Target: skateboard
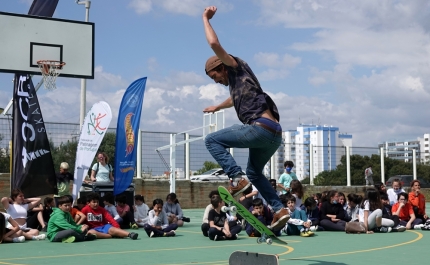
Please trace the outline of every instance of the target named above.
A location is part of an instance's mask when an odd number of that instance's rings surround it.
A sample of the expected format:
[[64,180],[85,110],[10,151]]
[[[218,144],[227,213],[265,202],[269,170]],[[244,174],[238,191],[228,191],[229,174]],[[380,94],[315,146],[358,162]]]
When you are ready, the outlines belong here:
[[236,251],[231,254],[231,255],[229,259],[229,265],[279,265],[278,257],[277,255],[249,252],[240,251]]
[[243,219],[244,219],[260,233],[262,236],[257,238],[257,243],[260,244],[264,242],[270,245],[274,242],[281,244],[286,244],[288,243],[278,238],[267,226],[262,223],[247,209],[243,205],[236,201],[227,189],[223,186],[219,186],[218,189],[221,198],[228,206],[224,210],[230,209],[234,207],[233,211],[241,215]]

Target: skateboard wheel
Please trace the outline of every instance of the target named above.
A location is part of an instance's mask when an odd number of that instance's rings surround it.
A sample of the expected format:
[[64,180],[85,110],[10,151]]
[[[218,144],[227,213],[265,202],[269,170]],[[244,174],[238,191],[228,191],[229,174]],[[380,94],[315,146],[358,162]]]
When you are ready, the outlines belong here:
[[222,206],[221,211],[223,212],[227,212],[228,211],[228,207],[226,206]]
[[273,242],[271,238],[267,238],[269,239],[266,239],[266,243],[269,245],[271,245]]
[[257,239],[257,243],[260,244],[264,241],[264,239],[263,241],[261,237],[260,237],[258,238]]
[[230,209],[230,211],[235,212],[237,212],[237,207],[236,206],[232,206]]

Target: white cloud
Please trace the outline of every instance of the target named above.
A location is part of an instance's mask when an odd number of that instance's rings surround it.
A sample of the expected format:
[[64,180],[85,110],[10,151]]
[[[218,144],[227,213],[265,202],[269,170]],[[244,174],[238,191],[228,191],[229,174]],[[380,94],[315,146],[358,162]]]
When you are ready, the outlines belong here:
[[134,9],[136,13],[140,14],[144,14],[150,12],[152,9],[152,1],[150,0],[132,0],[128,6]]
[[282,69],[277,70],[275,69],[269,69],[262,72],[257,75],[259,80],[262,81],[268,81],[272,80],[283,79],[288,76],[289,72],[289,71]]
[[214,104],[218,103],[218,104],[225,100],[229,97],[229,94],[228,89],[218,84],[210,84],[199,87],[199,95],[200,95],[199,99],[208,100],[212,102]]
[[217,6],[219,12],[227,12],[233,9],[233,5],[227,1],[223,0],[165,0],[132,0],[129,6],[135,9],[136,13],[141,14],[147,13],[153,10],[153,6],[156,6],[170,13],[183,14],[183,15],[194,16],[201,15],[205,7],[212,5]]
[[272,68],[293,68],[301,62],[301,58],[297,57],[295,57],[289,54],[285,54],[282,56],[276,53],[268,53],[260,52],[256,54],[255,53],[254,58],[258,64]]

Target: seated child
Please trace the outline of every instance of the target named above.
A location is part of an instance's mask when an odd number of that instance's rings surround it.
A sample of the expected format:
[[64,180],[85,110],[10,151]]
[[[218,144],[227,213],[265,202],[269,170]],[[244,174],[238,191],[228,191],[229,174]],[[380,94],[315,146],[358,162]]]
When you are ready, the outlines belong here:
[[75,242],[88,241],[96,239],[96,235],[92,234],[88,232],[88,225],[79,225],[75,223],[70,214],[70,209],[72,208],[70,200],[68,196],[62,196],[57,198],[57,204],[58,208],[53,208],[53,212],[48,223],[47,234],[47,238],[52,242],[61,242],[70,243]]
[[399,216],[395,215],[392,214],[392,205],[390,205],[390,203],[388,195],[385,193],[380,193],[380,197],[383,205],[382,213],[382,218],[384,218],[392,220],[394,223],[394,224],[391,231],[394,232],[404,232],[406,229],[407,228],[401,225],[400,226],[400,221]]
[[190,219],[186,217],[183,217],[183,213],[181,208],[177,200],[176,194],[174,193],[169,193],[166,198],[166,202],[163,206],[163,211],[167,214],[168,218],[169,224],[176,223],[179,227],[183,226],[184,222],[190,222]]
[[141,195],[135,195],[135,203],[133,207],[134,209],[134,217],[135,221],[139,227],[143,227],[148,221],[148,217],[149,207],[145,204],[144,197]]
[[134,240],[138,238],[138,233],[130,233],[126,231],[119,228],[119,225],[114,219],[103,207],[99,206],[99,202],[100,198],[99,194],[95,193],[91,193],[87,195],[87,205],[82,209],[82,213],[86,214],[86,223],[89,227],[89,233],[95,234],[99,239],[103,239],[115,237],[119,237],[121,238],[128,237]]
[[349,222],[353,222],[358,221],[359,217],[359,211],[361,203],[363,199],[363,196],[351,193],[347,195],[348,200],[347,204],[346,215],[345,220]]
[[318,227],[319,223],[319,208],[317,207],[317,203],[315,199],[312,197],[308,197],[304,202],[303,206],[300,208],[305,211],[307,218],[307,219],[311,221],[311,225],[310,230],[313,231],[320,230],[324,229],[322,227],[320,228]]
[[122,229],[127,229],[129,228],[134,229],[138,229],[138,225],[136,223],[134,219],[134,214],[135,213],[131,212],[130,207],[126,202],[127,199],[125,195],[117,195],[115,199],[117,205],[116,206],[116,210],[121,219],[117,220],[117,221]]
[[[77,225],[80,225],[84,223],[86,219],[86,217],[81,211],[74,207],[70,207],[70,213],[73,219]],[[73,197],[70,195],[64,195],[67,196],[69,199],[71,204],[73,204]],[[60,197],[57,197],[57,201],[58,199]]]
[[167,214],[163,210],[163,201],[160,199],[155,199],[153,202],[153,209],[149,213],[148,223],[144,225],[144,229],[149,237],[163,237],[161,236],[167,237],[176,236],[175,230],[178,228],[178,224],[173,223],[169,225]]
[[0,212],[0,243],[5,242],[7,242],[20,243],[25,241],[25,237],[23,236],[23,232],[21,231],[19,226],[17,222],[13,219],[11,217],[9,214]]
[[290,213],[290,218],[287,222],[286,226],[283,231],[288,235],[299,235],[305,237],[313,236],[315,234],[309,229],[312,223],[307,217],[305,211],[297,208],[295,203],[296,199],[293,195],[289,194],[290,195],[286,195],[282,201],[289,211]]
[[402,192],[398,194],[398,202],[393,205],[392,208],[392,214],[398,216],[400,220],[400,225],[405,226],[407,230],[408,229],[414,229],[415,225],[418,225],[422,223],[422,219],[416,218],[412,205],[408,202],[408,194],[404,192]]
[[[208,237],[208,232],[210,227],[209,224],[208,217],[209,213],[213,208],[212,204],[208,204],[204,211],[202,224],[201,227],[202,232],[205,237]],[[210,200],[211,200],[214,195],[220,196],[218,190],[214,190],[210,192],[209,196]]]
[[44,200],[43,210],[42,211],[38,213],[38,219],[40,219],[40,223],[42,223],[42,220],[44,225],[42,225],[41,230],[42,232],[46,232],[47,230],[47,223],[49,222],[50,216],[53,212],[52,208],[55,207],[55,203],[54,198],[50,197],[46,197]]
[[[259,198],[257,198],[253,200],[253,206],[250,207],[249,210],[254,216],[266,226],[271,225],[271,224],[273,220],[273,214],[268,207],[264,205],[262,200]],[[261,235],[251,224],[247,223],[246,228],[246,233],[251,237],[261,237]],[[279,231],[274,234],[280,235]]]
[[80,210],[84,207],[86,206],[86,198],[80,197],[82,198],[77,199],[77,205],[72,208],[76,208],[76,209]]
[[114,204],[114,198],[113,194],[109,192],[110,193],[105,193],[105,194],[102,199],[105,206],[104,207],[106,211],[107,211],[119,224],[122,220],[117,211],[117,209],[115,205]]
[[227,239],[228,240],[237,240],[237,234],[242,230],[241,226],[231,222],[229,223],[227,218],[227,214],[221,211],[222,206],[224,206],[224,201],[217,195],[213,195],[211,199],[211,203],[213,207],[213,209],[209,211],[208,217],[209,225],[210,227],[208,231],[208,235],[209,239],[214,241]]

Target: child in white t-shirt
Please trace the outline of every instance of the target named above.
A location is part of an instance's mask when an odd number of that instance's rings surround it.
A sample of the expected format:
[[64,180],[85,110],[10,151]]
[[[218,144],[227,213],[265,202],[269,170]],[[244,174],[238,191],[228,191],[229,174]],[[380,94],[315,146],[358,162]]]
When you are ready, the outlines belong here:
[[135,195],[135,203],[133,207],[134,209],[134,218],[136,222],[139,227],[143,227],[144,225],[148,223],[148,217],[149,207],[145,204],[144,197],[145,196],[139,195]]

